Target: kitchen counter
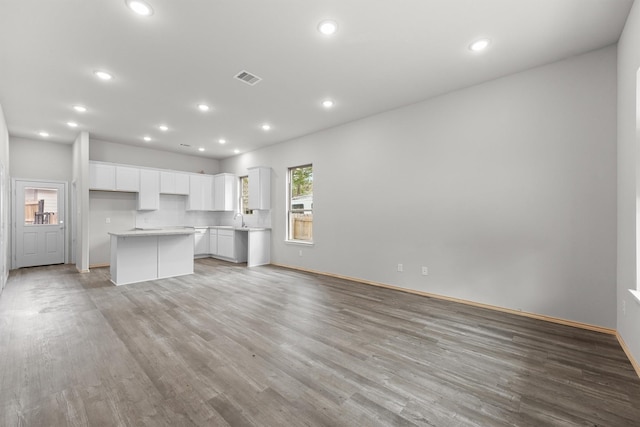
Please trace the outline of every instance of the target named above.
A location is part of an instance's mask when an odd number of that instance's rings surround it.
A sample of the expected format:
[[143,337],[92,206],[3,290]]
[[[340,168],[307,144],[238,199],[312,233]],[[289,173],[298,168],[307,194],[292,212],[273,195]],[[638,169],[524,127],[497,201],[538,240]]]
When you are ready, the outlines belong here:
[[160,228],[156,229],[137,229],[129,230],[118,232],[113,232],[107,233],[113,236],[123,237],[142,236],[154,236],[177,235],[183,235],[194,234],[195,232],[193,228],[168,228],[166,229]]
[[205,226],[202,227],[198,226],[194,227],[197,228],[201,228],[226,229],[238,231],[263,231],[270,230],[270,228],[262,227],[246,227],[224,226]]
[[[221,243],[218,243],[218,239],[224,239],[216,236],[216,240],[209,244],[209,249],[206,253],[200,243],[194,244],[200,248],[199,256],[210,256],[221,259],[234,262],[246,262],[248,267],[270,264],[270,242],[271,228],[263,227],[242,227],[219,225],[217,226],[195,226],[194,228],[200,230],[211,230],[211,233],[215,232],[219,236],[224,231],[226,231],[224,250]],[[232,243],[227,239],[232,239]],[[230,231],[234,232],[229,235]]]

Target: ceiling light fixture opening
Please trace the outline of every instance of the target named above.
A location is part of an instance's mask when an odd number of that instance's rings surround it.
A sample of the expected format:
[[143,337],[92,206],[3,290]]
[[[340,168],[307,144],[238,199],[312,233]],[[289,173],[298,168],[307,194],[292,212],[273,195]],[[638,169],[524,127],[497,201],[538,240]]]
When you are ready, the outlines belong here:
[[137,14],[141,16],[150,16],[153,14],[153,10],[151,6],[147,3],[141,0],[124,0],[128,8]]
[[204,112],[208,112],[210,109],[210,108],[207,104],[201,103],[197,105],[197,107],[200,111]]
[[319,23],[318,27],[318,31],[322,34],[328,36],[332,35],[336,32],[338,27],[336,22],[332,20],[324,20]]
[[488,39],[480,39],[476,41],[469,45],[469,49],[474,52],[480,52],[486,49],[490,44],[490,40]]
[[235,149],[234,152],[235,154],[239,154],[240,152],[240,150],[239,149]]
[[322,106],[327,109],[331,108],[335,105],[334,101],[330,99],[327,99],[322,102]]
[[49,133],[45,131],[40,131],[38,134],[42,137],[49,137]]
[[105,71],[100,70],[96,70],[95,72],[94,70],[94,75],[100,79],[104,81],[108,81],[113,79],[113,76],[109,73]]
[[87,111],[87,108],[85,106],[81,105],[74,105],[73,108],[76,112],[83,113]]
[[204,149],[206,148],[200,147],[199,146],[198,151],[203,152],[206,150]]
[[218,142],[221,144],[225,144],[227,142],[226,140],[221,138],[220,140],[219,138]]
[[70,127],[74,128],[78,127],[78,123],[70,121],[66,124]]
[[149,142],[151,141],[151,137],[147,136],[145,136],[143,137],[144,141]]
[[160,126],[159,124],[159,129],[164,132],[168,131],[168,126],[163,124],[161,124]]
[[267,123],[266,123],[261,126],[261,128],[265,131],[269,131],[271,129],[271,125]]

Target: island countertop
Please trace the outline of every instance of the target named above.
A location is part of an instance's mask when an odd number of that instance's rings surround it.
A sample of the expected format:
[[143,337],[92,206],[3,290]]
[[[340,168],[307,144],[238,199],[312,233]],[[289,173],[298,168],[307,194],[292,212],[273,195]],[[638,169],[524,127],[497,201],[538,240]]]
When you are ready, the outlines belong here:
[[109,232],[108,234],[112,236],[123,237],[150,236],[182,235],[196,234],[194,228],[168,228],[166,229],[139,229],[127,230],[119,232]]

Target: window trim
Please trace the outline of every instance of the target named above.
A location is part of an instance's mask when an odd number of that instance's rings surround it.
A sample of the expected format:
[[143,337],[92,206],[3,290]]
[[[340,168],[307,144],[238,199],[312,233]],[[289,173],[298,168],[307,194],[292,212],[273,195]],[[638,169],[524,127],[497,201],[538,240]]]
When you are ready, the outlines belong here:
[[[254,209],[249,209],[244,206],[243,201],[243,179],[246,178],[248,182],[249,177],[247,173],[247,175],[238,176],[238,206],[237,213],[244,215],[254,215]],[[247,196],[247,203],[248,201],[248,194]],[[248,187],[247,190],[248,192]]]
[[[314,237],[310,240],[303,240],[288,238],[292,234],[290,229],[291,223],[290,215],[293,213],[299,213],[310,212],[313,216],[313,202],[310,209],[292,209],[292,187],[291,189],[292,181],[292,170],[310,167],[313,175],[313,163],[307,163],[296,166],[288,167],[286,177],[286,199],[285,222],[286,220],[285,229],[285,243],[307,246],[312,246],[315,244]],[[312,222],[312,228],[313,226],[313,220]]]

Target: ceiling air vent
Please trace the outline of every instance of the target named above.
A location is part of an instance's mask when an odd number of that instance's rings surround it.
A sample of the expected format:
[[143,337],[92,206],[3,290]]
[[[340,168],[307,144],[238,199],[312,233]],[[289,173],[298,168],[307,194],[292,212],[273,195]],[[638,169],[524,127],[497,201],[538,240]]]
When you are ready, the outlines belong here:
[[261,78],[250,73],[244,70],[243,70],[234,77],[246,83],[247,84],[252,86],[256,84],[262,80]]
[[182,143],[180,143],[180,146],[185,147],[191,147],[191,145]]

